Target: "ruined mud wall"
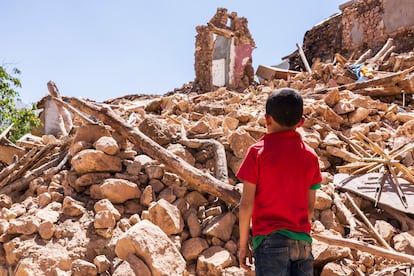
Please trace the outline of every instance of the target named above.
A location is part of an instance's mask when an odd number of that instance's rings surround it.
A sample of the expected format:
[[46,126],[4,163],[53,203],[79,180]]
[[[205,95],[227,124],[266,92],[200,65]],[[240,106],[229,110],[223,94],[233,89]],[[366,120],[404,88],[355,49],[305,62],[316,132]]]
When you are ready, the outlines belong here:
[[[332,17],[328,20],[321,23],[315,26],[305,34],[304,40],[304,44],[303,48],[309,62],[311,62],[316,58],[320,57],[323,61],[332,59],[335,53],[341,52],[342,28],[341,21],[343,16],[339,14]],[[299,58],[301,67],[304,68],[303,64]],[[293,70],[297,70],[297,68],[290,68]]]
[[236,31],[235,32],[235,44],[236,46],[240,45],[247,44],[253,47],[254,48],[255,47],[255,43],[252,37],[248,28],[248,22],[246,18],[242,17],[240,18],[236,16],[232,17],[231,15],[232,22],[231,20],[231,28]]
[[368,49],[372,49],[375,52],[379,50],[386,40],[390,37],[394,38],[395,51],[400,52],[407,52],[413,49],[414,45],[414,39],[413,35],[414,31],[414,6],[412,0],[372,0],[368,1],[358,1],[343,10],[342,23],[343,28],[342,33],[343,38],[342,43],[342,48],[350,54],[355,49],[359,50],[359,54]]
[[196,28],[197,34],[196,38],[195,61],[194,68],[195,66],[195,73],[196,77],[194,86],[200,89],[205,91],[212,90],[212,76],[211,72],[214,46],[213,33],[207,26],[197,26]]
[[356,1],[350,1],[340,6],[342,13],[339,14],[314,27],[305,34],[303,46],[306,55],[311,63],[315,58],[319,58],[325,61],[332,60],[335,53],[340,53],[348,57],[361,55],[370,48],[375,54],[389,38],[393,38],[395,47],[394,52],[408,52],[414,48],[414,7],[412,0],[358,0]]
[[226,29],[227,27],[228,29],[227,24],[229,18],[229,14],[227,13],[227,9],[223,8],[218,8],[216,14],[211,18],[210,23],[219,28]]
[[252,66],[252,52],[255,47],[255,43],[249,31],[247,18],[242,17],[238,17],[236,12],[228,13],[226,8],[218,8],[216,13],[211,19],[206,26],[197,26],[196,46],[195,53],[195,69],[196,77],[194,82],[194,86],[197,90],[205,92],[213,90],[214,86],[225,86],[232,89],[247,88],[254,80],[254,70]]

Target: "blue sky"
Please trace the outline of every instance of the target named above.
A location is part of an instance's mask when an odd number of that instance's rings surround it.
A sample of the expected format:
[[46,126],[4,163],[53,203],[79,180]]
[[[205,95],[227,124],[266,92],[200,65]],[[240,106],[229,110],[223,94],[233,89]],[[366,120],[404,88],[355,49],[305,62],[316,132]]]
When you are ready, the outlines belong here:
[[155,0],[151,1],[127,0],[112,1],[100,0],[74,0],[70,1],[32,0],[20,0],[12,1],[0,0],[0,13],[2,17],[0,52],[0,64],[8,69],[16,67],[21,71],[22,88],[18,90],[24,103],[38,102],[47,92],[47,81],[54,80],[62,95],[88,98],[97,101],[101,101],[129,94],[164,94],[194,79],[194,48],[197,25],[205,25],[216,12],[219,6],[248,19],[249,28],[257,47],[253,52],[253,65],[255,70],[259,64],[270,65],[280,63],[281,58],[296,50],[296,43],[302,44],[304,33],[318,23],[339,12],[339,5],[347,1],[327,0],[312,1],[306,0],[277,1],[273,0],[258,1],[232,0],[223,1],[207,0],[203,1],[189,0]]

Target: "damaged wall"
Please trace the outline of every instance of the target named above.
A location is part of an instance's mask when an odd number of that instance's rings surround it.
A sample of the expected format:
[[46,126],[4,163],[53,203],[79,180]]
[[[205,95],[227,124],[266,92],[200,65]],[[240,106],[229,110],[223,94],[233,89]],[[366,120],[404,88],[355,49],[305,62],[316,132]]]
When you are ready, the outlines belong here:
[[[342,14],[338,14],[333,16],[327,20],[315,26],[305,34],[304,38],[304,42],[303,49],[307,58],[308,62],[312,63],[313,60],[318,57],[323,60],[327,60],[331,59],[337,53],[341,53],[342,27],[341,22],[342,18]],[[290,63],[290,69],[295,70],[300,70],[300,68],[305,68],[301,59],[297,53],[296,57]]]
[[197,26],[196,29],[197,33],[196,39],[195,62],[195,74],[196,76],[195,81],[195,85],[199,87],[203,90],[212,88],[212,77],[211,70],[213,62],[213,51],[214,47],[213,32],[206,26]]
[[414,48],[414,6],[411,0],[370,0],[366,1],[358,0],[354,0],[346,3],[340,6],[342,12],[317,25],[305,34],[303,46],[305,53],[310,63],[316,58],[320,58],[325,61],[332,60],[335,53],[340,53],[350,57],[353,55],[359,56],[370,48],[375,54],[390,37],[394,39],[395,52],[408,52]]
[[246,18],[238,17],[236,12],[228,13],[226,8],[218,8],[216,13],[208,23],[207,26],[197,26],[196,46],[195,53],[195,69],[196,77],[194,86],[201,91],[210,91],[217,87],[225,86],[231,89],[245,88],[253,82],[254,78],[254,70],[252,64],[252,52],[255,47],[255,43],[248,29],[248,22]]

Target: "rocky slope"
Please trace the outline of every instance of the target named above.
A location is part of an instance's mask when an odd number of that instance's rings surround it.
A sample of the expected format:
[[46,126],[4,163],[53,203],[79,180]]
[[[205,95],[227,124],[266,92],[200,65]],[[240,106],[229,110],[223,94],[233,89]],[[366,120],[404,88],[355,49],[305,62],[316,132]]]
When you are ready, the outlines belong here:
[[[191,91],[191,83],[164,96],[132,95],[97,103],[87,100],[64,98],[62,106],[72,113],[73,128],[66,137],[44,136],[18,142],[26,151],[25,155],[14,163],[4,167],[0,173],[0,275],[255,275],[239,268],[237,259],[238,239],[238,209],[236,204],[242,185],[234,176],[248,147],[264,134],[264,102],[273,89],[286,86],[298,89],[304,96],[306,123],[299,131],[306,142],[319,153],[324,186],[318,191],[313,230],[314,238],[315,271],[321,275],[395,275],[409,272],[414,250],[414,220],[411,216],[393,209],[374,207],[374,203],[350,193],[345,193],[333,185],[333,175],[339,172],[352,172],[350,165],[361,161],[361,151],[375,155],[361,137],[366,137],[388,152],[405,145],[412,145],[414,121],[412,94],[396,93],[384,96],[377,93],[402,84],[413,91],[413,53],[391,56],[378,67],[368,85],[355,87],[355,79],[346,68],[348,62],[314,63],[312,74],[302,73],[286,80],[270,80],[241,91],[230,91],[223,88],[200,94]],[[413,171],[414,157],[411,149],[398,156],[400,163]],[[363,246],[358,248],[345,240],[360,242]],[[382,83],[377,81],[393,75],[393,79]],[[352,201],[363,214],[357,213]]]

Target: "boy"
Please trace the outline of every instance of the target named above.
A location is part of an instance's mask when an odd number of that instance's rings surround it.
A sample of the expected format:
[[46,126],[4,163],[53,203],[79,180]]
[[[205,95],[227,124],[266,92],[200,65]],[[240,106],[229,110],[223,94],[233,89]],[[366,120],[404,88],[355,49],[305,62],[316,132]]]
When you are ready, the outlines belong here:
[[238,178],[244,182],[239,214],[240,245],[239,256],[240,267],[250,270],[246,262],[247,258],[252,264],[252,253],[249,247],[248,242],[250,227],[250,219],[252,219],[252,233],[256,275],[313,275],[313,256],[311,250],[310,221],[313,216],[316,189],[320,188],[321,175],[317,156],[313,150],[303,142],[300,135],[295,129],[303,125],[303,101],[301,95],[295,90],[288,88],[284,88],[275,91],[269,96],[266,102],[266,112],[265,117],[267,132],[259,141],[251,146],[237,174]]

